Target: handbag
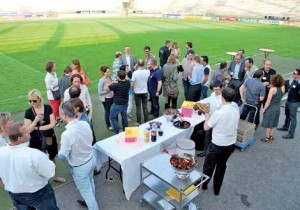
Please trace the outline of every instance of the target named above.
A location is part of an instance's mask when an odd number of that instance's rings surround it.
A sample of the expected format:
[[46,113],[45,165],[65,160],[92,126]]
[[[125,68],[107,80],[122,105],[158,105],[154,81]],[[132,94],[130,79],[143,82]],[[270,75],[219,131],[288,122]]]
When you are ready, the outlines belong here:
[[59,89],[54,91],[51,90],[51,91],[53,95],[54,100],[60,99],[61,97],[60,98],[60,93]]
[[169,97],[176,98],[178,95],[179,91],[177,87],[172,89],[170,86],[171,85],[166,85],[165,88],[166,95]]

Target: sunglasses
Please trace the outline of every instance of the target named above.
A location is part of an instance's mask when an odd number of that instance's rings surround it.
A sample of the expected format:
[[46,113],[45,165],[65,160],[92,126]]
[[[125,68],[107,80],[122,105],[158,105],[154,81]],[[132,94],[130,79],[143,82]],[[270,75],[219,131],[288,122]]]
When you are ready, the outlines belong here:
[[37,100],[28,100],[29,103],[37,103]]

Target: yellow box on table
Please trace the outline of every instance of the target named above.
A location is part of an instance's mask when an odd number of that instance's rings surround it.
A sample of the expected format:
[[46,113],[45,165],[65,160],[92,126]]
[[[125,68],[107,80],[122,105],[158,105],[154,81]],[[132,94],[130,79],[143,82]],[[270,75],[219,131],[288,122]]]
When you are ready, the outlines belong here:
[[191,101],[184,101],[181,107],[181,111],[182,109],[181,113],[182,117],[191,117],[193,112],[193,107],[194,109],[195,102]]
[[139,128],[137,127],[125,127],[125,142],[136,142],[139,136]]

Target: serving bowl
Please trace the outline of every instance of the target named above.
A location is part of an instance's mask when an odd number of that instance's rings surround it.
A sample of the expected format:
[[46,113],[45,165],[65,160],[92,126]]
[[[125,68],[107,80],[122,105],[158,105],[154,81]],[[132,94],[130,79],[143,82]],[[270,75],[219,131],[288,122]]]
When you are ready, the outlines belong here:
[[177,121],[176,121],[172,124],[177,128],[182,129],[186,129],[190,127],[191,126],[190,122],[182,120],[181,121],[179,120]]
[[182,157],[177,154],[172,155],[172,156],[170,159],[170,163],[175,172],[175,173],[179,179],[184,179],[188,178],[190,174],[196,167],[198,163],[198,162],[195,157],[195,156],[185,153],[184,152],[185,157]]
[[163,112],[164,116],[168,122],[170,122],[177,118],[180,114],[180,112],[176,109],[168,108],[170,109],[165,109]]

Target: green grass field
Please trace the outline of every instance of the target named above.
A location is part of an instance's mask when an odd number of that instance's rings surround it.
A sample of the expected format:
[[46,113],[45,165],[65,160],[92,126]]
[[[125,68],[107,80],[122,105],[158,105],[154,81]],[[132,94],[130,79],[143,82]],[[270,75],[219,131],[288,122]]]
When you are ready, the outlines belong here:
[[[263,57],[258,48],[270,48],[276,51],[270,55],[277,72],[284,74],[299,66],[300,52],[300,28],[283,26],[250,24],[212,21],[159,19],[147,18],[114,18],[94,19],[59,20],[25,21],[0,21],[0,69],[1,73],[0,86],[0,111],[12,111],[14,120],[23,120],[24,110],[28,108],[27,94],[30,89],[37,88],[45,93],[44,75],[45,76],[44,64],[49,60],[55,61],[57,65],[57,74],[61,77],[64,66],[69,65],[72,59],[78,58],[92,81],[89,88],[92,93],[96,93],[99,76],[99,66],[104,65],[111,66],[114,59],[114,53],[118,50],[123,51],[125,45],[131,46],[132,53],[138,58],[144,58],[143,47],[147,45],[151,46],[154,55],[158,56],[158,50],[163,44],[166,39],[178,42],[183,53],[184,51],[184,42],[192,41],[197,54],[209,56],[211,64],[231,59],[225,52],[232,51],[242,48],[246,49],[246,55],[253,56],[256,65],[261,66]],[[98,99],[97,94],[92,94],[93,107],[93,122],[97,139],[101,140],[113,134],[105,129],[103,123],[103,108]],[[12,204],[7,193],[0,188],[0,209],[8,209]],[[70,180],[71,179],[66,162],[58,160],[57,165],[58,174]],[[56,128],[55,131],[59,141],[62,128]],[[183,98],[181,93],[178,104],[182,104]],[[160,104],[164,103],[164,99],[160,96]],[[59,184],[51,182],[55,188]]]
[[141,18],[94,18],[90,19],[62,20],[46,20],[0,21],[0,49],[1,81],[0,85],[1,93],[0,110],[13,112],[22,111],[27,106],[26,95],[30,89],[37,88],[45,92],[44,78],[45,74],[44,65],[50,59],[56,62],[58,76],[61,76],[63,67],[69,64],[72,59],[78,58],[92,81],[90,91],[95,93],[99,76],[99,65],[112,65],[115,51],[123,49],[125,45],[131,46],[132,53],[139,58],[144,57],[143,48],[146,44],[151,46],[153,54],[157,56],[158,50],[166,39],[177,41],[184,52],[184,42],[192,41],[196,52],[200,55],[208,54],[211,64],[230,59],[224,52],[233,51],[242,48],[246,49],[246,55],[258,54],[258,48],[271,48],[275,50],[275,54],[286,57],[300,58],[300,28],[274,25],[262,25],[238,23],[195,20],[184,20]]

